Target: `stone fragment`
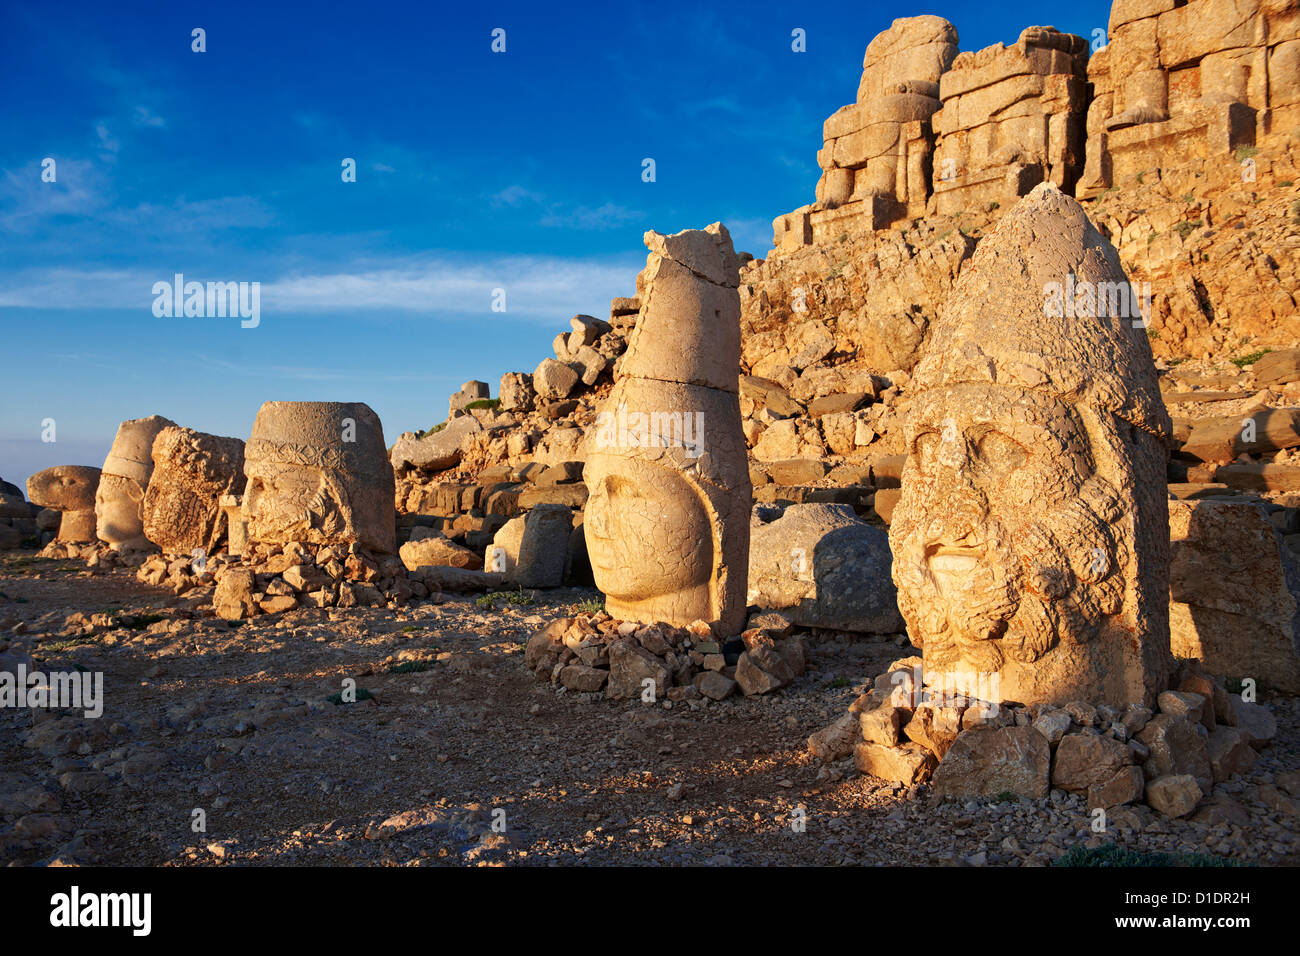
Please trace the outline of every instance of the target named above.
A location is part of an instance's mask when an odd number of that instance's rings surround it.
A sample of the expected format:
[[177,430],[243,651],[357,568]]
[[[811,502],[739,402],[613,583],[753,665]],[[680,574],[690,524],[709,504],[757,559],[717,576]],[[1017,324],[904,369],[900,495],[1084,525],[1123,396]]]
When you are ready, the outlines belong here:
[[1073,792],[1083,793],[1095,786],[1102,786],[1133,761],[1132,751],[1125,744],[1112,738],[1089,734],[1068,734],[1061,740],[1056,749],[1051,779],[1053,787]]
[[564,687],[577,692],[595,693],[603,689],[610,676],[610,671],[579,664],[570,664],[562,669],[560,673],[560,682]]
[[1207,742],[1207,749],[1214,781],[1223,782],[1235,775],[1247,772],[1256,761],[1256,751],[1252,745],[1249,733],[1236,727],[1219,726],[1210,732]]
[[1156,779],[1146,784],[1145,793],[1146,802],[1154,809],[1171,818],[1183,817],[1195,810],[1205,792],[1195,777],[1187,774],[1170,774]]
[[394,445],[390,457],[393,469],[415,468],[428,472],[439,472],[453,467],[461,461],[463,441],[468,437],[480,434],[485,428],[473,415],[461,415],[450,418],[440,429],[418,438],[414,433],[403,433]]
[[990,729],[983,728],[961,732],[948,750],[934,777],[933,785],[935,797],[969,798],[997,796],[1007,793],[1039,800],[1048,795],[1051,750],[1046,738],[1028,725]]
[[732,694],[737,688],[737,682],[716,671],[708,670],[698,674],[694,680],[694,685],[704,697],[714,700],[723,700]]
[[413,535],[411,540],[401,545],[399,555],[404,566],[411,571],[430,566],[442,566],[466,569],[482,569],[483,561],[476,553],[450,540],[442,534],[429,529],[431,532],[417,537]]
[[1161,714],[1154,717],[1136,737],[1151,751],[1143,764],[1148,780],[1170,775],[1192,775],[1204,794],[1212,790],[1213,776],[1207,746],[1207,736],[1204,728],[1183,718]]
[[663,698],[671,678],[663,660],[632,641],[624,639],[609,644],[609,681],[605,691],[610,699],[646,699],[644,695],[653,689],[653,700],[657,701]]
[[843,715],[834,722],[808,738],[808,747],[811,754],[826,763],[833,762],[852,755],[855,746],[861,738],[858,717],[854,714],[848,713]]
[[1090,785],[1087,792],[1087,805],[1090,810],[1098,808],[1108,809],[1136,801],[1144,795],[1145,779],[1142,769],[1134,764],[1121,767],[1108,781]]
[[854,749],[855,766],[861,772],[884,780],[910,785],[924,782],[929,779],[936,765],[935,757],[928,749],[919,744],[909,743],[896,747],[885,746],[869,742],[859,742]]
[[756,523],[751,530],[748,604],[780,610],[798,625],[870,633],[897,633],[904,628],[889,570],[891,561],[887,534],[861,520],[848,505],[806,504],[788,506],[780,517],[766,524]]
[[254,572],[250,569],[234,567],[225,570],[218,578],[213,597],[213,607],[217,616],[230,620],[238,620],[252,615],[255,611],[256,605],[253,599],[254,583]]
[[567,567],[568,546],[572,525],[572,513],[568,507],[558,504],[539,504],[524,515],[511,519],[496,534],[488,554],[488,569],[503,573],[507,582],[525,587],[558,587],[563,583]]
[[886,703],[869,710],[864,710],[859,714],[860,733],[863,740],[886,746],[896,746],[900,743],[902,726],[910,717],[910,712]]

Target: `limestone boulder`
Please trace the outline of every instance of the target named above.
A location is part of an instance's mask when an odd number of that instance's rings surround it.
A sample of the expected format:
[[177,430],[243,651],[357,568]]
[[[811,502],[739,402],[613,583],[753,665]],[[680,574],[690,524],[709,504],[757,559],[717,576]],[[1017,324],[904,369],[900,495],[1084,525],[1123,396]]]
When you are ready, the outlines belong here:
[[1052,752],[1046,738],[1029,726],[1014,726],[998,728],[981,728],[963,731],[949,748],[934,775],[933,788],[936,796],[961,799],[997,796],[1004,793],[1035,799],[1047,797]]
[[412,433],[404,433],[393,446],[390,458],[392,467],[396,470],[414,468],[429,472],[445,471],[461,462],[463,441],[468,436],[477,435],[483,431],[483,426],[473,415],[459,415],[451,418],[439,429],[421,437],[417,437]]
[[806,504],[788,506],[780,517],[765,524],[756,520],[751,529],[748,604],[782,610],[798,625],[868,633],[896,633],[904,629],[890,572],[891,558],[887,533],[860,520],[848,505]]
[[404,566],[411,571],[426,567],[435,566],[477,570],[483,567],[482,559],[473,551],[453,542],[440,533],[429,529],[428,533],[417,536],[413,534],[411,539],[399,547],[399,556]]
[[558,587],[563,584],[567,568],[569,541],[572,530],[572,510],[563,504],[538,504],[525,514],[511,519],[497,531],[487,555],[488,570],[503,574],[507,583],[530,588]]

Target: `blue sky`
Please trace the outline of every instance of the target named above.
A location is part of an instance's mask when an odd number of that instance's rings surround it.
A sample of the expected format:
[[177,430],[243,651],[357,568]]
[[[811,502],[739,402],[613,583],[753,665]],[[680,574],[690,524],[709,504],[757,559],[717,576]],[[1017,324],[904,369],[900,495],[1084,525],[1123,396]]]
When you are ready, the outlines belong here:
[[[1023,4],[910,2],[835,4],[492,4],[471,11],[428,2],[273,4],[231,0],[221,3],[0,3],[0,52],[7,88],[0,106],[0,287],[5,394],[0,406],[0,475],[16,483],[49,464],[101,464],[119,420],[157,413],[199,430],[245,438],[264,400],[361,400],[379,412],[389,439],[445,418],[447,395],[472,377],[496,384],[503,372],[533,369],[577,311],[607,317],[610,296],[633,294],[646,229],[670,232],[723,220],[739,247],[762,257],[770,245],[770,219],[813,199],[823,119],[855,96],[864,46],[896,16],[937,13],[957,25],[963,51],[1014,40],[1032,15]],[[237,318],[155,317],[152,287],[177,273],[189,280],[261,282],[261,322],[245,329]],[[1107,24],[1108,3],[1075,1],[1043,21],[1086,36]],[[357,182],[341,182],[343,158],[356,159]],[[794,28],[806,30],[806,53],[790,50]],[[206,30],[206,53],[190,50],[195,27]],[[506,52],[491,52],[492,30],[505,29]],[[494,288],[506,289],[506,312],[491,311]],[[55,159],[56,183],[40,180],[45,158]],[[654,158],[656,181],[642,182],[642,160]],[[56,442],[40,441],[44,420],[55,420]]]

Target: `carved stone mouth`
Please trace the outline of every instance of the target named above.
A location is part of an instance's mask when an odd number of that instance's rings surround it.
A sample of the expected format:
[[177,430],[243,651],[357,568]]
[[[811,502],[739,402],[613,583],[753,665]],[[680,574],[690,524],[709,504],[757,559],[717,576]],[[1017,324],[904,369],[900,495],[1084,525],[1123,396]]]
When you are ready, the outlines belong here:
[[982,548],[961,545],[935,544],[926,548],[927,562],[932,573],[947,576],[963,575],[972,571],[981,563],[984,553]]

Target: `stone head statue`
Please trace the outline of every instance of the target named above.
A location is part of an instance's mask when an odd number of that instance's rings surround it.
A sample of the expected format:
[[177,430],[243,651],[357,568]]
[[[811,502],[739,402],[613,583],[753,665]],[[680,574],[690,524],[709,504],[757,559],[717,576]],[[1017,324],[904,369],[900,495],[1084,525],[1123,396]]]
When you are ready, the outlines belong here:
[[725,228],[718,224],[669,236],[646,233],[651,252],[644,277],[643,310],[634,329],[613,390],[600,409],[583,476],[590,492],[583,530],[597,586],[606,594],[609,613],[621,619],[682,625],[705,619],[731,634],[744,624],[751,487],[739,409],[739,311],[737,261]]
[[98,538],[118,549],[147,547],[149,543],[143,531],[142,505],[153,469],[152,448],[154,439],[162,429],[176,423],[155,414],[146,418],[124,421],[120,425],[102,470],[95,501],[96,529]]
[[95,499],[101,472],[98,468],[66,465],[48,468],[31,476],[27,482],[27,498],[42,508],[50,508],[62,513],[58,536],[59,540],[73,542],[89,542],[95,540]]
[[243,504],[250,542],[356,543],[378,554],[395,552],[394,474],[388,459],[379,418],[365,403],[307,402],[266,402],[259,411],[243,456],[246,485]]
[[222,437],[174,426],[159,431],[152,446],[154,466],[143,504],[143,525],[146,536],[166,553],[189,553],[197,547],[212,553],[224,533],[224,521],[219,502],[222,495],[240,493],[244,485],[243,441]]
[[1030,703],[1081,699],[1119,704],[1149,700],[1165,686],[1168,651],[1168,542],[1165,473],[1171,424],[1161,400],[1142,314],[1115,252],[1074,200],[1043,183],[1018,204],[981,245],[941,311],[931,344],[913,379],[905,428],[908,457],[890,532],[899,602],[913,642],[923,648],[926,682],[941,679],[978,697]]

